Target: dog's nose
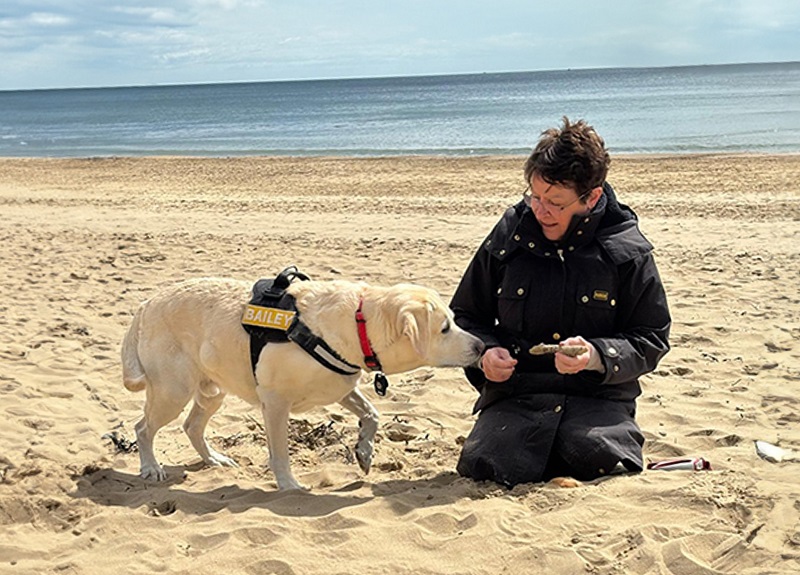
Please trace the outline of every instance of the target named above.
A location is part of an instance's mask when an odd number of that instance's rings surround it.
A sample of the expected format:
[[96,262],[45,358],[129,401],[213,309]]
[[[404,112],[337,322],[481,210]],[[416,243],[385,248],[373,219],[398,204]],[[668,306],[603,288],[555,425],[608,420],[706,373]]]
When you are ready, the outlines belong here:
[[485,345],[483,341],[477,338],[476,338],[474,342],[473,343],[473,350],[475,354],[479,357],[481,356],[485,348]]

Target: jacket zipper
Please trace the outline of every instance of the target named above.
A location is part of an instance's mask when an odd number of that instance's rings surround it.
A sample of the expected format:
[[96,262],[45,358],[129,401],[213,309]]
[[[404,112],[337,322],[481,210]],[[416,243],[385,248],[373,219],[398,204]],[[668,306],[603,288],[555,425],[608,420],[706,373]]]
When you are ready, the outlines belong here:
[[567,282],[566,273],[567,273],[563,251],[563,249],[557,249],[557,254],[561,262],[562,282],[559,319],[558,333],[562,336],[558,339],[562,339],[564,334],[562,332],[564,325],[564,319],[563,315],[564,311],[564,303],[566,296],[566,290]]

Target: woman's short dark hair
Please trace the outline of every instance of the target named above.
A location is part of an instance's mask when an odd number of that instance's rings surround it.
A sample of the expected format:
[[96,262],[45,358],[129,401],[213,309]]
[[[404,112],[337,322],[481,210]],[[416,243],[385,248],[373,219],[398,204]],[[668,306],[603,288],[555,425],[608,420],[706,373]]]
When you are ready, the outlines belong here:
[[604,184],[610,163],[610,157],[605,147],[604,141],[591,126],[582,120],[572,123],[564,115],[562,128],[551,128],[542,132],[539,142],[525,163],[524,174],[526,182],[530,183],[534,173],[550,184],[556,183],[572,185],[579,195]]

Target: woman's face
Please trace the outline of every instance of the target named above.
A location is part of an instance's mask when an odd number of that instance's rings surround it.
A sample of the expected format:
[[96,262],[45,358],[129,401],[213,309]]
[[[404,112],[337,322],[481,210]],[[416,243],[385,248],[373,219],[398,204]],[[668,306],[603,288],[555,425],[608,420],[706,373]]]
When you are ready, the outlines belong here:
[[[531,181],[530,192],[530,206],[547,239],[553,241],[560,241],[565,235],[574,215],[588,213],[595,205],[601,194],[601,188],[596,188],[580,193],[570,186],[560,183],[549,184],[535,173]],[[586,197],[586,203],[580,200]]]

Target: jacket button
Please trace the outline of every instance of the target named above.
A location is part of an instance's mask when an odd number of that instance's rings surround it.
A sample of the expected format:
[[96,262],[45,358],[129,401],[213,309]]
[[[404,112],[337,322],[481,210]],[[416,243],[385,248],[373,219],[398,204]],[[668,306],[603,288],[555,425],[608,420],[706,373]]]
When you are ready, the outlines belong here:
[[505,255],[506,251],[505,249],[502,249],[499,251],[499,255]]
[[520,239],[520,237],[517,233],[516,235],[515,233],[514,238],[515,241],[519,241]]
[[614,365],[613,367],[613,371],[615,372],[619,372],[620,368],[620,366],[618,365]]
[[584,220],[585,223],[589,223],[590,222],[590,218],[588,217],[587,216]]
[[610,302],[610,304],[613,308],[616,304],[616,300],[615,299],[611,299]]
[[501,294],[502,292],[502,287],[499,287],[497,290],[497,294]]
[[518,287],[517,294],[521,296],[523,295],[525,291],[524,288],[519,288]]
[[589,301],[589,297],[586,295],[585,295],[581,297],[581,302],[584,303],[588,303]]
[[609,347],[607,350],[607,355],[611,357],[616,357],[618,354],[617,349],[613,347]]
[[552,254],[549,252],[550,251],[546,252],[543,254],[547,257],[548,257]]
[[569,246],[568,249],[568,251],[572,252],[575,249],[574,246]]
[[560,413],[562,411],[562,407],[561,405],[557,405],[556,407],[555,405],[554,412],[556,413]]
[[578,236],[583,235],[583,231],[581,230],[579,230],[576,232]]
[[555,341],[559,341],[561,338],[560,334],[558,332],[554,332],[556,333],[553,333],[552,337]]
[[530,249],[534,249],[535,248],[535,244],[534,242],[530,242],[529,241],[528,246]]

